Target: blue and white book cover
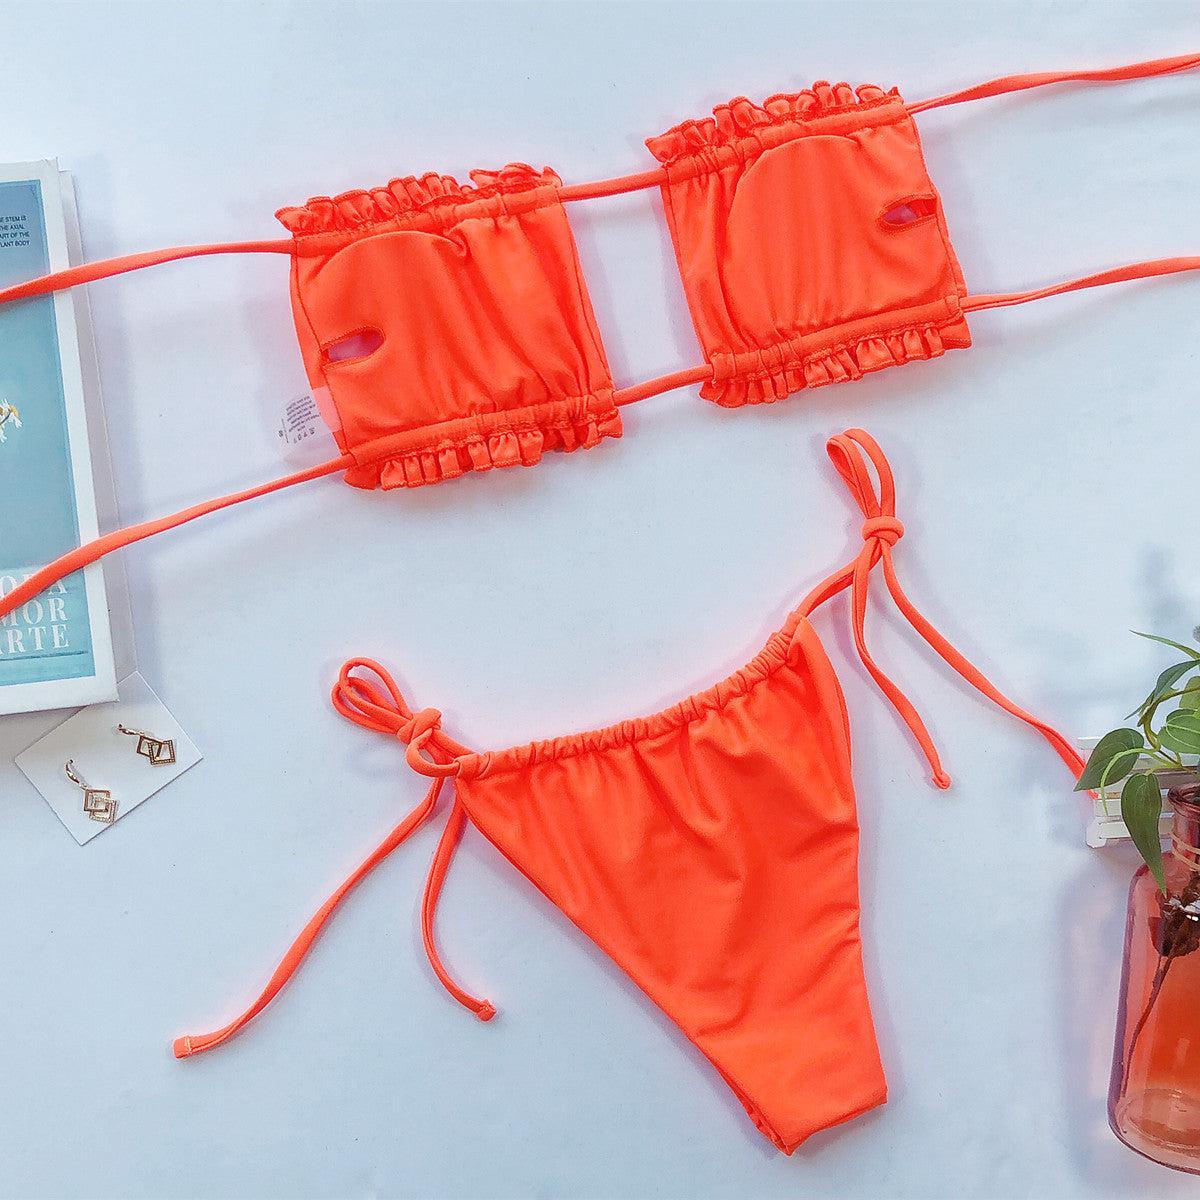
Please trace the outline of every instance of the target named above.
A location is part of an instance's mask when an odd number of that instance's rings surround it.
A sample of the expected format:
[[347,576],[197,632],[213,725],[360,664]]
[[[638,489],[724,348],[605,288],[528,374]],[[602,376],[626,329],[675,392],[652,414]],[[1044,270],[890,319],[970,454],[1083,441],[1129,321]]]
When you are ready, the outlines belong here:
[[[0,594],[5,594],[32,572],[72,548],[97,536],[97,516],[75,304],[67,291],[0,305]],[[70,576],[0,621],[0,714],[83,705],[116,698],[116,680],[103,574],[98,564]],[[70,265],[62,184],[56,163],[0,164],[0,288]]]

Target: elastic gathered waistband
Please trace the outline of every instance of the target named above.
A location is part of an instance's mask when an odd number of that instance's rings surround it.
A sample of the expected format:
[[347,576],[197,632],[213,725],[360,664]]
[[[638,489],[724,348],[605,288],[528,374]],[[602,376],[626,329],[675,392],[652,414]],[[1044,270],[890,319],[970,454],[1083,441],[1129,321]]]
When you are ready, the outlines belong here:
[[795,638],[788,630],[781,630],[772,635],[760,653],[744,666],[716,684],[669,707],[644,717],[633,718],[584,732],[531,742],[498,751],[471,752],[457,758],[459,778],[480,778],[523,769],[537,764],[593,753],[598,753],[668,735],[710,714],[719,712],[734,699],[747,693],[791,662]]

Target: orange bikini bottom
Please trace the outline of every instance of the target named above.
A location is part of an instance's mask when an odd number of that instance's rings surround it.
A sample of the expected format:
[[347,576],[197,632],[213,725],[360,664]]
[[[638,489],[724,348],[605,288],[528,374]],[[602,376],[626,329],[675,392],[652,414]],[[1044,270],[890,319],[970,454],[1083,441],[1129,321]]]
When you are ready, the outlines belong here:
[[1007,699],[918,612],[899,585],[892,550],[902,534],[890,465],[870,435],[854,428],[828,442],[828,452],[863,514],[862,545],[854,559],[811,592],[752,662],[716,685],[652,716],[497,752],[473,752],[444,734],[438,710],[411,711],[387,670],[365,658],[347,662],[333,690],[333,704],[349,720],[402,741],[409,766],[433,781],[425,798],[331,896],[295,941],[260,996],[243,1015],[211,1035],[179,1037],[173,1049],[180,1058],[219,1046],[268,1005],[294,972],[338,904],[359,881],[433,814],[448,778],[456,793],[431,867],[422,909],[423,936],[433,970],[454,998],[486,1022],[497,1010],[458,987],[441,963],[434,941],[433,912],[451,856],[468,821],[632,978],[714,1065],[762,1133],[788,1154],[811,1134],[885,1102],[886,1087],[873,1027],[862,963],[857,875],[858,833],[847,714],[839,683],[809,617],[829,598],[850,589],[855,643],[864,664],[919,743],[939,788],[950,784],[924,724],[909,700],[876,664],[864,641],[869,574],[878,564],[896,606],[931,647],[982,694],[1044,735],[1077,778],[1084,762],[1066,738]]

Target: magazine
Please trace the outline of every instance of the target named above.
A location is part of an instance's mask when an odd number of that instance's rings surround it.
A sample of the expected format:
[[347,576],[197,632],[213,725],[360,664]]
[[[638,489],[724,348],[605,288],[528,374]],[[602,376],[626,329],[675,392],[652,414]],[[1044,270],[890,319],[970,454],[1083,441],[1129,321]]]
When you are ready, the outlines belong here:
[[[87,306],[77,305],[68,291],[0,306],[0,594],[6,593],[45,563],[99,534],[78,323]],[[116,698],[116,675],[104,575],[98,564],[67,577],[0,622],[0,714],[89,704]],[[0,165],[0,287],[71,265],[69,247],[78,232],[67,227],[75,209],[64,200],[63,180],[55,162]]]

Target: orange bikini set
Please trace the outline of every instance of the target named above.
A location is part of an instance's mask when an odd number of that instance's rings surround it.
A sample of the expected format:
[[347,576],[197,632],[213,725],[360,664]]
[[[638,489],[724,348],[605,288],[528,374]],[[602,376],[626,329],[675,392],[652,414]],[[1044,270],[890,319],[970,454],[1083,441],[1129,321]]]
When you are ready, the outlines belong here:
[[[519,165],[473,174],[469,185],[435,173],[280,210],[287,240],[173,248],[79,267],[1,291],[0,301],[16,300],[178,258],[231,251],[289,254],[292,302],[305,368],[342,453],[323,465],[109,535],[66,554],[0,600],[0,617],[106,552],[248,498],[339,471],[355,487],[413,487],[495,467],[535,464],[544,451],[589,448],[622,432],[621,407],[689,382],[724,407],[764,402],[971,344],[965,314],[1111,282],[1197,269],[1200,257],[1141,263],[1023,294],[969,294],[952,250],[938,196],[926,172],[913,115],[932,107],[1059,82],[1126,80],[1200,66],[1194,55],[1104,71],[1010,77],[914,105],[876,87],[825,84],[756,104],[740,98],[647,142],[659,167],[622,179],[567,187],[554,172]],[[501,751],[474,752],[445,734],[437,709],[411,710],[385,668],[366,659],[348,662],[332,691],[335,708],[354,722],[400,740],[409,766],[432,781],[427,795],[314,915],[251,1008],[220,1031],[176,1040],[179,1058],[221,1045],[272,1001],[346,893],[434,813],[448,779],[454,796],[425,890],[421,924],[431,965],[450,994],[484,1021],[496,1010],[458,987],[441,963],[434,940],[434,910],[452,853],[468,821],[623,969],[713,1063],[764,1135],[788,1153],[814,1132],[881,1104],[886,1094],[862,970],[857,879],[858,836],[847,715],[838,680],[809,618],[827,600],[848,589],[857,652],[924,752],[939,788],[950,783],[917,710],[871,657],[863,633],[870,575],[878,565],[896,606],[935,652],[983,694],[1042,734],[1077,777],[1083,761],[1068,739],[1009,701],[916,610],[899,583],[892,556],[902,534],[890,465],[869,434],[854,428],[828,442],[829,455],[863,517],[861,545],[850,562],[813,590],[747,667],[653,716]],[[645,383],[615,390],[571,235],[565,202],[660,186],[704,365]]]

